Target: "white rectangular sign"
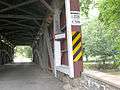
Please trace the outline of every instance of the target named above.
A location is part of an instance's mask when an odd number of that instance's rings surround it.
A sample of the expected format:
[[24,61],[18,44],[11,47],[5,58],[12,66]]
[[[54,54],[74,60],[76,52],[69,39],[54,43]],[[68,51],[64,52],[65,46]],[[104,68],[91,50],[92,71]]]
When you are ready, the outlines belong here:
[[71,25],[81,25],[80,22],[80,11],[71,11]]
[[63,33],[55,35],[55,39],[61,39],[65,38],[65,33]]

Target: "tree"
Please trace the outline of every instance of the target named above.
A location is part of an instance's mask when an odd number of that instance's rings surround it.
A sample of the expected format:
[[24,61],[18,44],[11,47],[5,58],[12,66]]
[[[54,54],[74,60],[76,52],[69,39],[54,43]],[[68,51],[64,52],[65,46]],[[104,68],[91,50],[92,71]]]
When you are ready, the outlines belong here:
[[98,1],[100,0],[79,0],[80,2],[80,8],[81,16],[85,16],[88,17],[89,15],[90,8],[91,9],[95,7],[98,7]]
[[92,0],[80,0],[80,4],[81,14],[87,16],[88,18],[89,7],[91,6],[89,6],[92,2]]
[[[99,5],[99,12],[100,10],[99,20],[104,23],[104,24],[106,28],[106,30],[111,31],[111,36],[108,37],[112,40],[112,44],[114,44],[112,48],[114,49],[112,50],[115,50],[120,51],[120,45],[119,47],[120,43],[120,34],[119,36],[120,32],[120,0],[100,0]],[[117,55],[119,58],[120,60],[119,54]]]
[[90,22],[86,25],[82,27],[83,36],[83,40],[85,51],[86,54],[87,52],[87,55],[92,56],[99,56],[100,58],[103,62],[104,64],[107,59],[108,61],[108,57],[112,56],[112,48],[113,50],[112,46],[113,48],[112,44],[113,46],[111,39],[110,40],[111,32],[107,31],[103,23],[96,19],[95,20]]
[[109,28],[107,29],[115,30],[119,30],[120,28],[120,0],[100,0],[99,5],[99,12],[100,10],[99,20],[101,20],[106,26],[107,27]]
[[28,46],[16,46],[15,50],[16,56],[24,56],[22,57],[32,58],[32,48]]

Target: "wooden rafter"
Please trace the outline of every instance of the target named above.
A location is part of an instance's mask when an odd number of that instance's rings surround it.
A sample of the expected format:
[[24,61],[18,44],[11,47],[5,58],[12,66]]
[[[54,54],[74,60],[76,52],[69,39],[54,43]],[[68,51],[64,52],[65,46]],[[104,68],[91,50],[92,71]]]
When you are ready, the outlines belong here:
[[[18,10],[30,15],[34,16],[33,13],[28,12],[27,10],[21,9],[18,7],[19,8],[15,8]],[[0,3],[9,7],[12,7],[12,5],[8,3],[1,1],[0,2]]]
[[39,0],[28,0],[30,1],[23,2],[19,4],[8,7],[0,10],[0,12],[2,12],[14,9],[19,7],[22,6],[32,3],[36,2],[37,1]]
[[[34,14],[30,12],[26,11],[28,10],[20,9],[18,6],[17,10],[21,11],[34,17]],[[0,3],[5,5],[9,7],[12,7],[12,5],[2,1],[0,1]],[[35,22],[40,28],[39,23],[35,18],[34,20]]]
[[[38,31],[39,29],[40,31],[41,25],[42,24],[40,24],[42,20],[45,20],[45,16],[47,16],[40,13],[40,16],[39,14],[39,13],[32,13],[31,9],[30,11],[26,8],[24,8],[24,6],[35,2],[39,1],[42,6],[45,6],[43,7],[38,8],[41,10],[41,9],[45,8],[49,11],[54,12],[54,11],[50,5],[46,0],[28,0],[24,2],[20,3],[16,5],[9,4],[7,1],[5,2],[1,0],[0,1],[0,3],[8,7],[6,8],[4,8],[0,10],[0,21],[7,22],[7,23],[0,25],[0,33],[3,33],[3,35],[7,36],[9,40],[13,41],[13,43],[19,44],[23,44],[27,43],[32,44],[32,42],[34,38]],[[8,14],[4,14],[2,13],[7,13],[5,12],[10,10],[18,10],[18,12],[19,14],[19,11],[24,13],[21,14],[23,15],[14,15],[14,13]],[[25,20],[32,20],[33,22],[32,24],[30,21],[31,25],[27,25],[26,26],[27,22],[23,22],[26,24],[21,23]],[[33,23],[35,23],[35,27],[34,25]],[[14,24],[14,26],[12,25],[10,24]],[[41,17],[41,15],[42,15],[44,16]],[[31,26],[32,25],[34,26]]]
[[33,38],[30,36],[24,35],[23,34],[21,39],[21,36],[16,36],[18,37],[12,36],[7,39],[15,40],[20,42],[24,42],[22,41],[26,40],[26,42],[29,42],[30,39],[32,42]]
[[39,0],[46,8],[52,12],[54,12],[54,11],[50,5],[44,0]]
[[31,39],[20,39],[22,40],[16,39],[11,39],[16,43],[14,44],[18,44],[19,42],[19,44],[26,43],[31,43],[32,45],[33,40]]
[[40,20],[44,19],[44,17],[40,17],[39,15],[39,17],[35,17],[28,15],[18,15],[6,14],[0,14],[0,18],[12,18],[25,19],[30,19],[34,20],[32,19]]
[[36,29],[36,27],[31,26],[23,24],[22,24],[15,22],[3,19],[0,19],[0,21],[4,21],[10,23],[24,27],[31,28],[32,29]]
[[[19,33],[20,34],[24,34],[26,32],[24,31],[16,30],[18,31],[7,32],[6,36],[7,35],[18,34]],[[31,32],[27,32],[26,34],[31,35],[35,35],[35,34]]]
[[[14,22],[19,23],[25,21],[26,21],[26,19],[22,20],[16,21]],[[6,26],[5,27],[8,25],[10,25],[10,23],[8,24],[9,23],[0,25],[0,28],[2,25],[2,27]]]
[[[6,33],[18,31],[25,31],[25,33],[27,28],[19,26],[7,26],[5,27],[0,27],[0,34],[1,32]],[[36,30],[32,29],[30,29],[26,31],[30,32],[35,33],[36,33]],[[3,31],[3,29],[4,29],[4,30]]]
[[38,25],[40,29],[41,27],[41,26],[37,20],[35,18],[34,21],[36,24],[37,25]]

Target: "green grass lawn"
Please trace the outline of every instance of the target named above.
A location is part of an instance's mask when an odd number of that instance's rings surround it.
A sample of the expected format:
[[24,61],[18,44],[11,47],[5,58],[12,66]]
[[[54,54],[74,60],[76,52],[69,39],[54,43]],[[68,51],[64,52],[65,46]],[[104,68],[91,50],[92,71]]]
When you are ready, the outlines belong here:
[[97,67],[94,67],[98,65],[92,62],[84,62],[84,68],[87,69],[93,70],[97,70],[101,72],[107,73],[113,75],[120,76],[120,70],[117,70],[117,71],[113,69],[104,69],[100,70],[95,68]]

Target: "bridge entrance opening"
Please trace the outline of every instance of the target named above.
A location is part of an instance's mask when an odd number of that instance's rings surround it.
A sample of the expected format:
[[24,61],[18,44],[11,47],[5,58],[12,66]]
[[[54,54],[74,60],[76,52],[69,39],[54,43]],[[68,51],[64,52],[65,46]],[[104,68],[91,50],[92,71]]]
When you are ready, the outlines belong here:
[[16,63],[28,63],[32,62],[33,59],[32,58],[33,54],[32,56],[32,48],[29,46],[16,46],[14,49],[14,58],[13,62]]

